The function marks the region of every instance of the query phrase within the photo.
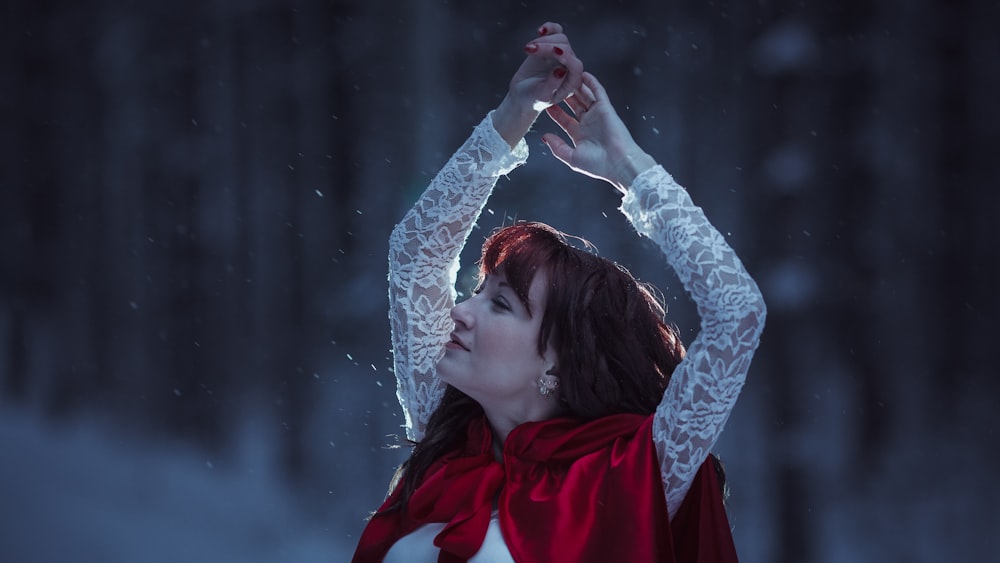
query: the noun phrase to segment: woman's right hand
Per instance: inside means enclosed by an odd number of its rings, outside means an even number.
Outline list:
[[[547,22],[538,29],[539,36],[528,42],[524,49],[527,56],[510,81],[508,93],[495,112],[493,117],[494,127],[512,147],[520,141],[542,111],[564,100],[582,84],[583,64],[576,56],[560,23]]]

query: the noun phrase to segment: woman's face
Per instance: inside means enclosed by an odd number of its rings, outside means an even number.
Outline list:
[[[487,410],[498,407],[513,413],[521,405],[537,400],[539,393],[538,382],[546,372],[554,366],[554,353],[550,348],[543,357],[538,354],[539,331],[545,305],[547,275],[540,270],[534,277],[529,292],[530,312],[508,284],[502,269],[498,269],[484,281],[475,295],[455,306],[450,314],[456,326],[438,364],[438,376],[445,382],[457,388],[477,401]]]

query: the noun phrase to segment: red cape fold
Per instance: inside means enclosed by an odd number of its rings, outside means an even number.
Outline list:
[[[492,453],[492,434],[484,417],[470,424],[466,446],[437,460],[428,470],[405,511],[384,512],[401,494],[398,486],[365,528],[353,558],[354,563],[380,562],[394,543],[427,522],[447,523],[434,542],[442,550],[439,563],[465,562],[480,549],[488,526],[494,498],[498,498],[498,517],[505,542],[516,562],[576,563],[617,561],[695,563],[732,563],[737,559],[714,465],[710,460],[702,464],[690,490],[671,523],[669,519],[652,434],[652,416],[621,414],[586,422],[568,417],[523,424],[512,430],[504,444],[504,464],[497,462]]]

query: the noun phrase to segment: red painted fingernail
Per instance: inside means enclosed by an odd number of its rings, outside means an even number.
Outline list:
[[[524,49],[526,53],[532,53],[536,52],[538,48],[538,44],[527,44]]]
[[[566,75],[566,71],[563,67],[558,67],[553,71],[553,75],[557,78],[562,78]]]
[[[541,36],[543,36],[547,34],[548,32],[547,27],[543,26],[539,28],[538,33]]]
[[[555,54],[560,56],[564,54],[564,50],[558,47],[554,47],[553,50],[553,51]]]

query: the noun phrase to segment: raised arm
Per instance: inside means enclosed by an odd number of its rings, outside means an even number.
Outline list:
[[[680,506],[696,474],[720,435],[745,381],[751,360],[759,342],[766,314],[764,302],[757,286],[733,251],[684,190],[658,165],[642,173],[635,181],[623,201],[622,210],[639,232],[657,243],[696,304],[701,321],[700,332],[688,347],[686,357],[676,368],[657,411],[653,429],[669,511],[672,516]]]
[[[555,106],[548,113],[571,137],[572,146],[553,134],[544,137],[556,157],[581,173],[606,180],[624,194],[622,209],[638,232],[656,241],[697,306],[702,328],[687,350],[684,360],[677,366],[654,418],[653,435],[660,463],[669,513],[672,517],[681,504],[699,468],[718,439],[745,380],[750,361],[758,345],[767,312],[759,289],[731,248],[687,194],[653,159],[639,148],[608,101],[605,90],[593,76],[585,73],[583,86],[567,101],[573,116]]]
[[[499,176],[522,164],[527,156],[527,147],[522,141],[513,151],[494,129],[489,115],[436,176],[416,203],[393,230],[389,240],[389,311],[398,399],[403,409],[408,438],[417,442],[422,436],[427,420],[441,398],[444,388],[434,373],[453,326],[449,313],[454,304],[456,295],[455,284],[461,250]]]
[[[527,57],[511,80],[509,92],[499,107],[489,115],[435,177],[419,199],[394,229],[389,240],[389,311],[398,399],[403,409],[408,439],[421,439],[428,419],[442,396],[443,386],[436,376],[435,369],[453,326],[449,313],[456,299],[455,284],[461,250],[498,178],[524,162],[528,153],[523,137],[543,109],[561,100],[581,84],[582,67],[558,24],[548,23],[539,28],[539,36],[524,46]]]

